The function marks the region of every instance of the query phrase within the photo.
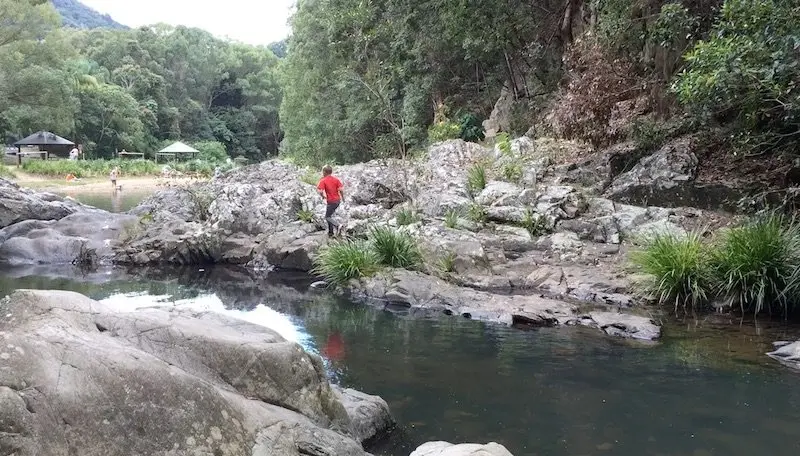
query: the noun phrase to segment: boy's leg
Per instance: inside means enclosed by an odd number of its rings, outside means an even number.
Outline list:
[[[338,203],[328,203],[326,208],[326,212],[325,219],[328,225],[328,234],[333,237],[334,234],[334,228],[339,226],[333,221],[333,215],[340,204]]]

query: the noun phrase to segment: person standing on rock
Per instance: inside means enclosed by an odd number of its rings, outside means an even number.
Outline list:
[[[339,179],[332,175],[332,167],[328,165],[323,167],[323,177],[319,182],[317,188],[320,195],[327,202],[325,218],[328,228],[328,234],[330,237],[341,234],[341,224],[336,222],[333,217],[334,214],[343,200],[344,196],[342,183]]]

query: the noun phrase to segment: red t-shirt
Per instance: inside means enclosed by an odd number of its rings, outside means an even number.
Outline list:
[[[328,203],[335,203],[340,201],[339,191],[343,186],[339,179],[331,175],[324,177],[319,181],[317,188],[324,191],[326,195],[326,199]]]

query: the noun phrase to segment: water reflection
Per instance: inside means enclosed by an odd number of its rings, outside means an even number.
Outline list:
[[[141,269],[118,280],[89,284],[62,278],[22,277],[8,278],[5,284],[76,289],[123,309],[165,304],[219,312],[273,328],[325,357],[329,374],[336,381],[386,398],[401,427],[371,453],[382,456],[406,456],[423,441],[443,439],[453,441],[499,441],[517,455],[615,455],[628,456],[765,455],[786,456],[800,454],[800,394],[797,376],[763,356],[764,343],[783,333],[731,328],[721,332],[711,320],[695,326],[677,325],[667,327],[667,340],[654,347],[633,346],[583,328],[542,329],[528,332],[454,318],[417,318],[373,309],[323,294],[307,293],[308,278],[289,276],[254,277],[246,271],[225,269],[172,271]]]

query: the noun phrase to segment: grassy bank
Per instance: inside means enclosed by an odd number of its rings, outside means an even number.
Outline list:
[[[201,160],[194,160],[178,163],[160,164],[147,160],[100,160],[31,160],[23,163],[21,169],[27,173],[42,176],[62,178],[71,173],[79,178],[107,177],[114,167],[118,167],[122,176],[160,176],[165,166],[178,172],[188,174],[196,174],[206,178],[213,175],[215,168],[220,167],[223,171],[231,167],[226,163],[219,164]]]
[[[680,236],[661,234],[645,240],[643,248],[632,255],[631,262],[651,279],[644,284],[644,291],[661,303],[696,309],[703,309],[721,303],[755,314],[766,312],[787,316],[796,310],[800,302],[800,222],[777,215],[756,218],[741,226],[724,231],[708,241],[695,234]]]

